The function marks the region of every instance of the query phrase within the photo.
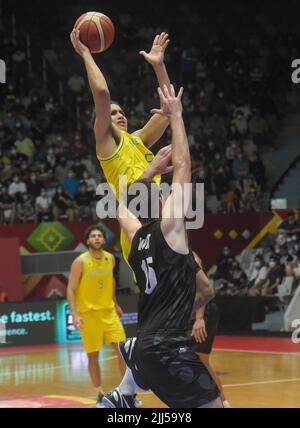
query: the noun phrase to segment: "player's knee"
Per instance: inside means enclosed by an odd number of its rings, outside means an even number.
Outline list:
[[[88,358],[88,360],[90,363],[94,362],[98,362],[98,358],[99,352],[92,352],[94,353],[89,353],[87,354]]]

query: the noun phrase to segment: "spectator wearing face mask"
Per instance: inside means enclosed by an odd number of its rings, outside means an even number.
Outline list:
[[[297,236],[296,233],[295,235],[289,236],[287,238],[286,243],[288,251],[291,254],[295,254],[300,248],[300,240]]]
[[[95,193],[96,189],[97,186],[96,181],[93,177],[92,178],[86,170],[83,174],[83,177],[82,182],[83,182],[87,185],[87,189],[89,192],[93,192],[93,194]]]
[[[204,152],[205,156],[209,161],[213,161],[215,158],[215,150],[216,152],[215,143],[213,140],[209,140],[206,147]]]
[[[26,184],[27,186],[27,192],[34,197],[34,199],[38,197],[40,195],[42,187],[42,184],[37,180],[37,176],[36,173],[32,172],[29,179]]]
[[[263,189],[266,183],[265,170],[264,164],[263,163],[259,157],[258,153],[254,152],[249,158],[249,173],[253,176],[258,187]]]
[[[62,182],[67,176],[67,162],[65,157],[63,156],[61,156],[56,167],[55,168],[55,178],[58,182]]]
[[[237,260],[233,260],[231,265],[230,266],[227,277],[228,286],[228,290],[227,294],[232,295],[243,295],[246,293],[247,277],[245,273],[242,269]]]
[[[17,204],[17,213],[18,221],[24,223],[28,223],[32,222],[36,223],[37,222],[37,218],[34,206],[33,199],[32,195],[26,194],[22,196],[22,202]]]
[[[16,202],[13,196],[9,195],[6,187],[0,184],[0,223],[3,224],[12,224],[15,222],[16,212]]]
[[[46,163],[42,162],[40,164],[37,172],[39,180],[42,184],[45,188],[46,187],[52,182],[53,178],[53,170],[46,165]]]
[[[241,189],[244,189],[244,186],[243,179],[246,178],[249,172],[249,164],[247,159],[244,155],[240,149],[239,149],[235,158],[233,161],[232,166],[232,170],[234,178],[239,184],[241,187]]]
[[[276,293],[278,285],[281,283],[284,276],[284,271],[281,265],[277,256],[273,256],[270,258],[269,265],[269,270],[264,286],[263,284],[261,295],[264,296],[272,295]]]
[[[83,174],[86,170],[86,166],[82,163],[81,163],[80,159],[75,159],[74,163],[71,168],[72,172],[73,172],[75,177],[79,179],[81,179],[83,178]]]
[[[27,192],[27,188],[25,182],[21,181],[18,175],[15,175],[13,178],[13,182],[9,185],[8,190],[9,195],[18,199]]]
[[[218,258],[216,262],[216,270],[214,274],[211,276],[215,279],[219,279],[227,277],[230,266],[229,265],[229,261],[230,257],[232,259],[231,253],[229,247],[225,246],[222,253]]]
[[[46,162],[48,166],[49,167],[53,169],[56,165],[57,161],[55,153],[53,148],[51,147],[50,147],[47,152],[46,158]]]
[[[285,260],[284,264],[285,276],[291,277],[295,277],[294,268],[294,258],[292,255],[288,254]]]
[[[212,163],[215,171],[219,169],[217,168],[222,168],[226,174],[227,172],[227,164],[226,160],[223,155],[222,157],[220,152],[216,152],[215,155],[215,157]]]
[[[74,219],[73,201],[71,197],[66,193],[63,186],[59,185],[58,185],[56,189],[56,192],[53,198],[53,216],[56,221],[60,219],[60,216],[67,216],[68,221],[73,221]]]
[[[40,194],[36,199],[35,204],[35,208],[39,222],[47,220],[51,220],[52,214],[51,210],[52,206],[52,199],[48,194],[47,190],[43,188],[42,188],[40,192]]]
[[[21,181],[25,182],[25,185],[29,179],[30,175],[30,169],[28,164],[29,163],[25,161],[23,162],[22,163],[20,169],[18,172],[18,173],[20,180]]]
[[[259,255],[256,255],[254,261],[250,267],[249,273],[249,277],[248,290],[247,294],[252,297],[259,296],[261,293],[262,287],[264,284],[267,278],[268,272],[269,270],[264,260],[263,256]]]
[[[76,216],[79,221],[81,221],[85,219],[92,219],[93,217],[91,201],[92,201],[92,197],[91,192],[88,191],[87,186],[84,182],[80,184],[78,193],[75,197],[75,202]]]
[[[249,122],[249,129],[253,138],[255,144],[259,147],[260,147],[264,144],[266,144],[267,135],[268,131],[268,125],[266,121],[262,116],[260,111],[256,108],[255,107],[252,111],[252,116]]]
[[[13,146],[10,151],[4,158],[3,160],[3,164],[5,165],[9,163],[12,163],[15,167],[20,168],[22,164],[22,163],[27,161],[27,157],[25,155],[18,153],[17,152],[15,147]]]
[[[243,111],[238,109],[235,113],[235,115],[233,119],[232,118],[231,126],[230,130],[233,137],[239,139],[245,138],[247,135],[249,130],[248,129],[248,122],[246,117],[243,112]]]

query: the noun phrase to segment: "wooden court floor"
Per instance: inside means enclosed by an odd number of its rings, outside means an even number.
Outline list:
[[[231,338],[221,337],[216,339],[216,347],[212,354],[211,361],[213,366],[221,377],[227,397],[233,407],[243,407],[247,408],[264,407],[274,408],[279,407],[288,408],[295,407],[300,408],[300,345],[291,345],[289,339],[280,339],[272,345],[272,341],[252,338]],[[95,401],[94,392],[88,376],[86,356],[80,344],[72,345],[50,345],[35,347],[13,348],[0,349],[0,407],[94,407]],[[117,385],[121,378],[118,370],[116,357],[111,349],[105,347],[100,354],[100,363],[102,367],[103,385],[106,391]],[[166,407],[153,393],[139,393],[145,408],[161,408]]]

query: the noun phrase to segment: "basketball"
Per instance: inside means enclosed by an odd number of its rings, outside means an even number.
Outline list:
[[[97,12],[87,12],[79,17],[75,23],[74,27],[80,31],[80,36],[79,34],[80,41],[88,47],[92,53],[99,53],[104,51],[108,49],[111,45],[114,39],[115,35],[115,29],[113,24],[109,17],[101,13]]]

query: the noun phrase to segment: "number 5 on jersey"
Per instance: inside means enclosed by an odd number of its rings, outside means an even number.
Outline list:
[[[153,263],[153,257],[149,257],[144,260],[143,259],[141,267],[144,273],[145,273],[146,279],[145,293],[147,294],[151,294],[154,290],[157,284],[157,280],[156,275],[154,269],[149,265]]]

